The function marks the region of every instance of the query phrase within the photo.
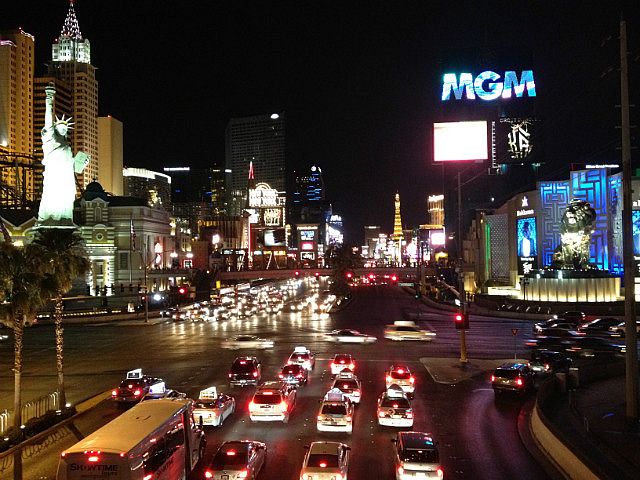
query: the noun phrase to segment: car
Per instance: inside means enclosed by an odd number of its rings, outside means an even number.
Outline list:
[[[259,386],[249,404],[249,412],[251,421],[281,421],[287,424],[296,402],[296,388],[283,382],[273,381],[269,381]]]
[[[619,319],[611,317],[602,317],[583,323],[578,326],[578,331],[583,333],[590,334],[594,334],[607,333],[610,327],[616,326],[620,323]]]
[[[569,357],[565,351],[560,352],[548,350],[533,350],[531,353],[531,358],[529,362],[529,366],[533,372],[540,374],[552,374],[560,372],[568,373],[569,368],[573,367],[573,360]]]
[[[575,324],[563,322],[559,321],[559,322],[549,324],[545,327],[539,327],[537,324],[534,328],[536,335],[550,336],[563,337],[570,337],[575,336],[577,328]]]
[[[265,443],[251,440],[239,440],[235,441],[226,441],[220,446],[207,467],[204,470],[204,478],[215,480],[248,479],[255,480],[265,464],[267,455],[267,447]]]
[[[622,356],[626,353],[626,349],[625,345],[611,344],[606,339],[597,337],[583,337],[573,339],[569,342],[566,350],[571,357],[611,357]]]
[[[182,399],[186,398],[186,394],[172,389],[166,389],[162,392],[150,392],[145,395],[144,396],[141,401],[145,401],[161,399]]]
[[[382,393],[378,399],[377,416],[379,425],[406,428],[411,428],[414,422],[413,411],[409,400],[402,388],[396,385],[391,385],[386,391]]]
[[[436,444],[429,433],[413,431],[403,431],[397,433],[397,436],[391,440],[395,444],[394,453],[395,475],[396,480],[414,480],[419,478],[426,479],[432,478],[441,479],[445,476],[440,461],[439,452]]]
[[[342,371],[347,369],[354,372],[355,366],[355,362],[350,354],[336,354],[332,360],[330,364],[331,374],[336,375]]]
[[[307,384],[308,380],[308,371],[300,365],[296,364],[289,365],[285,365],[282,370],[278,375],[279,380],[290,385],[299,386]]]
[[[131,371],[127,372],[125,380],[122,381],[118,387],[111,392],[112,399],[120,404],[124,404],[138,402],[148,393],[160,393],[164,392],[166,388],[165,383],[162,379],[146,375],[144,375],[140,367]]]
[[[244,348],[251,349],[264,349],[273,348],[274,344],[273,340],[269,340],[252,335],[239,335],[225,340],[221,342],[221,347],[227,349],[240,349]]]
[[[230,415],[235,412],[236,402],[233,397],[222,393],[218,393],[216,386],[212,386],[200,391],[198,399],[195,403],[194,408],[194,419],[201,425],[221,426]]]
[[[325,334],[325,336],[328,340],[340,343],[357,343],[368,344],[376,342],[377,338],[374,336],[367,335],[351,329],[342,329],[338,330],[335,330],[329,333]]]
[[[578,311],[566,311],[556,317],[570,323],[577,324],[575,325],[581,324],[585,322],[586,316],[584,312]]]
[[[296,346],[293,352],[287,361],[287,364],[298,364],[302,366],[307,370],[313,370],[315,366],[315,355],[308,349],[304,346]]]
[[[530,348],[535,349],[543,349],[557,351],[563,351],[570,347],[568,339],[558,337],[546,336],[539,336],[533,339],[525,340],[525,345]]]
[[[247,385],[259,385],[261,381],[261,362],[256,357],[250,356],[246,356],[244,357],[237,357],[234,361],[228,375],[230,385],[238,385],[242,386]]]
[[[393,365],[386,371],[385,378],[385,385],[387,389],[392,385],[398,385],[403,391],[411,396],[415,390],[415,378],[411,373],[409,369],[406,365]]]
[[[530,390],[534,387],[534,373],[526,363],[516,362],[507,362],[497,367],[490,378],[494,392],[497,394],[507,391],[523,394]]]
[[[353,427],[353,406],[347,396],[342,393],[339,389],[332,389],[327,392],[322,401],[317,417],[317,430],[324,432],[341,432],[352,433]]]
[[[436,334],[435,332],[428,330],[419,328],[413,321],[395,321],[393,325],[385,325],[384,338],[396,341],[410,340],[419,341],[431,341],[435,338]]]
[[[360,403],[362,391],[361,383],[351,370],[344,370],[336,375],[332,388],[338,389],[349,398],[352,403],[356,404]]]
[[[348,476],[348,469],[350,453],[351,448],[346,444],[338,442],[320,441],[316,442],[312,442],[309,446],[305,446],[306,451],[300,473],[300,480],[347,480]]]
[[[609,327],[609,332],[614,336],[619,336],[623,337],[625,336],[626,328],[626,322],[622,321],[624,322],[620,322],[614,326]],[[636,332],[640,334],[640,321],[636,321]]]

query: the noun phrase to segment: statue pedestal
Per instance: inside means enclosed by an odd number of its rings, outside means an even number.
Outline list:
[[[545,269],[525,275],[526,286],[521,289],[519,298],[525,300],[532,301],[580,303],[601,302],[613,302],[619,300],[620,284],[621,279],[607,272],[596,270],[561,270]]]

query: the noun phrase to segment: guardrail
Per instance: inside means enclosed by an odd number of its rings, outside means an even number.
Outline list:
[[[57,410],[60,408],[59,403],[59,392],[54,392],[48,395],[43,396],[35,400],[25,403],[22,407],[22,423],[24,424],[31,419],[39,417],[43,415],[50,410]],[[11,427],[13,422],[13,411],[5,410],[0,415],[0,435],[4,435]]]

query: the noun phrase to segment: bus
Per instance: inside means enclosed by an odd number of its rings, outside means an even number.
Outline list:
[[[193,413],[194,402],[190,399],[178,398],[146,401],[138,404],[71,447],[61,453],[56,479],[61,480],[154,480],[186,480],[187,476],[202,458],[204,454],[206,442],[203,429],[195,421]]]

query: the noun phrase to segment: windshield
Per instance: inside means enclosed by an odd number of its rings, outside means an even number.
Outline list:
[[[253,401],[256,404],[261,404],[276,405],[280,403],[281,399],[279,394],[266,395],[264,394],[255,394]]]
[[[495,376],[498,377],[502,378],[513,379],[519,376],[519,372],[517,370],[513,369],[497,369],[495,372]]]
[[[145,386],[145,382],[142,380],[125,380],[120,384],[119,388],[124,388],[129,389],[140,388]]]
[[[250,362],[242,363],[238,362],[233,364],[232,371],[235,373],[252,373],[254,370],[253,366]]]
[[[350,355],[336,355],[334,361],[336,363],[348,363],[352,360],[351,359]]]
[[[218,469],[222,469],[226,466],[243,466],[247,464],[247,451],[245,446],[240,446],[239,448],[229,447],[218,451],[212,461],[214,468]]]
[[[416,449],[404,449],[400,454],[400,459],[404,462],[429,463],[439,463],[439,456],[437,450],[425,449],[420,450]]]
[[[405,398],[402,397],[398,398],[394,398],[384,397],[381,403],[381,407],[398,408],[410,408],[409,401]]]
[[[410,377],[410,373],[406,370],[395,370],[397,371],[392,371],[390,376],[394,379],[409,379]],[[399,372],[402,371],[402,373]]]
[[[345,415],[347,414],[347,410],[345,406],[343,405],[336,405],[330,404],[326,405],[325,403],[322,408],[322,412],[320,413],[327,415]]]
[[[196,402],[195,407],[197,409],[205,409],[216,408],[218,403],[217,400],[211,401],[206,401],[200,400]]]
[[[356,381],[352,380],[339,380],[334,383],[334,387],[336,387],[343,391],[347,390],[351,390],[358,389],[358,386]]]
[[[338,467],[338,458],[336,455],[326,454],[310,454],[307,463],[307,467],[320,467],[324,468],[329,467]]]

